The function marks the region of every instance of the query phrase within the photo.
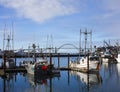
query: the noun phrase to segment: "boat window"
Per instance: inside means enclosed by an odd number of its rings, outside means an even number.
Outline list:
[[[90,57],[91,62],[92,61],[99,60],[99,57]]]

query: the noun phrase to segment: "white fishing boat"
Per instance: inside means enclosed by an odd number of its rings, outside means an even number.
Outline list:
[[[99,63],[99,57],[97,56],[89,56],[89,58],[87,57],[83,57],[80,59],[75,61],[71,61],[69,67],[74,70],[83,71],[84,70],[86,72],[93,70],[99,70],[99,65],[100,61]]]
[[[56,68],[52,65],[54,64],[49,64],[47,59],[48,58],[43,56],[45,55],[41,53],[41,56],[38,61],[36,58],[36,51],[37,53],[36,49],[36,45],[34,44],[32,45],[33,51],[32,49],[33,54],[32,52],[33,57],[33,61],[28,62],[26,66],[25,67],[28,73],[34,75],[49,75],[53,74],[60,73],[59,69]],[[28,52],[28,58],[30,56]],[[30,47],[29,48],[30,50]]]
[[[84,34],[85,38],[85,44],[84,53],[84,57],[81,58],[80,56],[81,52],[80,54],[81,48],[81,37],[80,39],[79,50],[79,55],[78,60],[72,61],[70,61],[69,66],[72,70],[75,70],[83,72],[87,72],[93,70],[98,71],[99,69],[100,62],[99,61],[99,57],[94,54],[93,55],[91,54],[92,55],[87,55],[88,53],[92,53],[92,50],[91,50],[87,52],[87,48],[86,50],[87,46],[87,35],[90,34],[92,35],[92,32],[87,32],[87,29],[85,32],[81,32],[81,31],[80,29],[80,38],[81,36],[81,34]],[[92,47],[92,44],[91,45]]]
[[[41,59],[43,58],[39,59],[39,61],[35,62],[29,62],[25,67],[28,73],[34,75],[52,75],[60,73],[60,71],[57,67],[56,69],[53,65],[50,65],[46,59]]]
[[[47,71],[47,67],[48,65],[47,60],[43,59],[40,59],[40,60],[36,62],[31,62],[33,61],[28,62],[26,66],[25,67],[27,71],[27,73],[32,74],[34,75],[35,71],[35,69],[36,69],[40,68],[39,69],[41,68],[42,71],[43,69],[44,73],[46,69]],[[38,66],[39,66],[40,67],[38,67]]]

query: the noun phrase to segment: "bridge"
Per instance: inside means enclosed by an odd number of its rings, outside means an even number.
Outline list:
[[[76,45],[68,43],[65,44],[60,45],[62,46],[57,47],[53,47],[41,48],[34,48],[36,49],[31,48],[27,49],[23,49],[23,51],[28,52],[28,51],[32,52],[30,51],[34,52],[35,49],[37,52],[46,53],[60,53],[62,49],[63,51],[64,49],[64,53],[66,49],[68,54],[69,53],[68,50],[73,50],[78,53],[79,53],[79,49]]]

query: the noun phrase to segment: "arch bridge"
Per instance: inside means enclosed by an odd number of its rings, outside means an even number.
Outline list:
[[[68,44],[63,44],[59,47],[55,49],[55,52],[57,52],[61,50],[62,49],[74,49],[78,51],[79,53],[79,48],[73,44],[67,43]],[[70,46],[71,47],[66,47],[66,46]]]

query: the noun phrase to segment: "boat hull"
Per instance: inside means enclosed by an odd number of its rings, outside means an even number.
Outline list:
[[[95,60],[93,61],[89,60],[89,62],[87,58],[84,58],[78,61],[70,62],[70,63],[69,67],[73,70],[79,70],[80,71],[85,70],[87,72],[88,71],[95,70],[99,70],[99,65],[100,65],[99,61]]]

